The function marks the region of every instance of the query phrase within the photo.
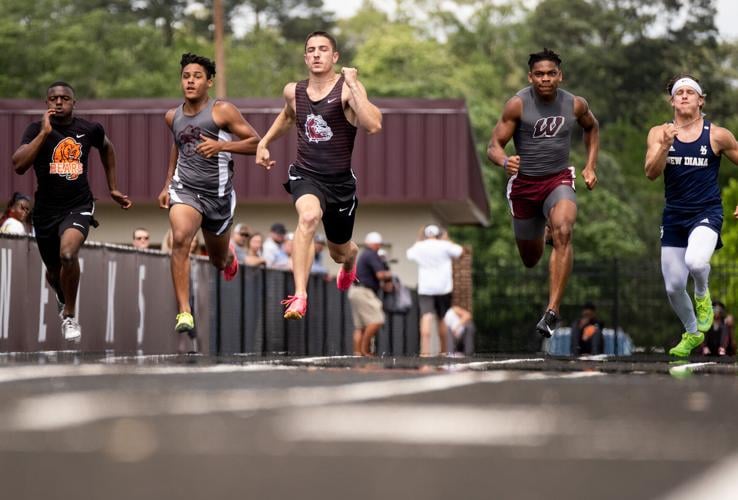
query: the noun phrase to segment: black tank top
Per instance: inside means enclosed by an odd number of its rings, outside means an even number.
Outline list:
[[[333,178],[337,181],[351,176],[351,158],[357,129],[345,118],[341,97],[344,79],[341,75],[328,95],[318,101],[311,101],[307,93],[308,79],[296,83],[296,107],[298,140],[296,166],[305,173],[314,175],[322,179]]]

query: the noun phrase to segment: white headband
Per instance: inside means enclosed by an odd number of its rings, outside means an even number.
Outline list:
[[[696,81],[691,78],[686,77],[678,80],[673,84],[671,92],[671,96],[673,97],[678,89],[682,87],[689,87],[696,91],[700,96],[704,96],[702,90],[700,86]]]

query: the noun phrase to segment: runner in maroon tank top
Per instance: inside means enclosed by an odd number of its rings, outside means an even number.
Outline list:
[[[361,126],[371,134],[380,132],[382,118],[380,110],[368,100],[366,90],[358,80],[356,68],[343,67],[339,75],[333,68],[339,57],[334,38],[325,32],[313,32],[306,38],[304,59],[309,71],[309,78],[300,82],[288,83],[284,89],[285,106],[259,144],[256,155],[256,162],[268,169],[275,165],[268,148],[271,142],[287,133],[294,124],[297,128],[298,144],[297,158],[289,167],[285,189],[292,194],[298,216],[298,224],[294,235],[293,264],[295,293],[282,302],[287,306],[284,317],[288,319],[301,319],[307,311],[307,282],[314,255],[313,240],[319,221],[323,221],[330,254],[334,261],[342,265],[337,277],[337,287],[344,292],[355,280],[355,263],[358,247],[351,239],[358,200],[356,198],[356,180],[351,169],[351,158],[357,126]]]

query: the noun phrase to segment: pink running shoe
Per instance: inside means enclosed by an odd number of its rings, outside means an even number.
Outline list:
[[[230,281],[234,279],[237,274],[239,266],[235,250],[235,245],[231,242],[229,245],[229,251],[233,257],[231,264],[223,269],[223,276],[226,281]]]
[[[353,270],[349,273],[346,272],[342,266],[337,275],[336,284],[337,282],[337,288],[341,291],[347,291],[356,280],[356,264],[354,264]]]
[[[290,320],[297,320],[301,319],[305,316],[307,308],[307,296],[290,295],[280,303],[287,306],[284,314],[284,318]]]

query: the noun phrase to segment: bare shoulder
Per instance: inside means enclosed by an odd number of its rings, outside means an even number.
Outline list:
[[[713,123],[710,131],[711,135],[711,139],[717,144],[720,150],[728,149],[732,149],[736,147],[736,139],[733,133],[729,129],[719,126],[718,126]]]
[[[516,94],[507,100],[504,107],[503,112],[503,117],[507,120],[516,120],[521,118],[523,111],[523,101],[521,97]]]
[[[172,126],[174,118],[177,108],[172,108],[165,113],[165,120],[168,126]]]
[[[289,100],[293,100],[295,97],[296,87],[297,83],[295,82],[290,82],[285,85],[285,86],[283,90],[283,95],[285,99]]]
[[[587,101],[584,97],[578,96],[574,96],[574,112],[575,116],[580,117],[584,115],[590,111],[589,105]]]

